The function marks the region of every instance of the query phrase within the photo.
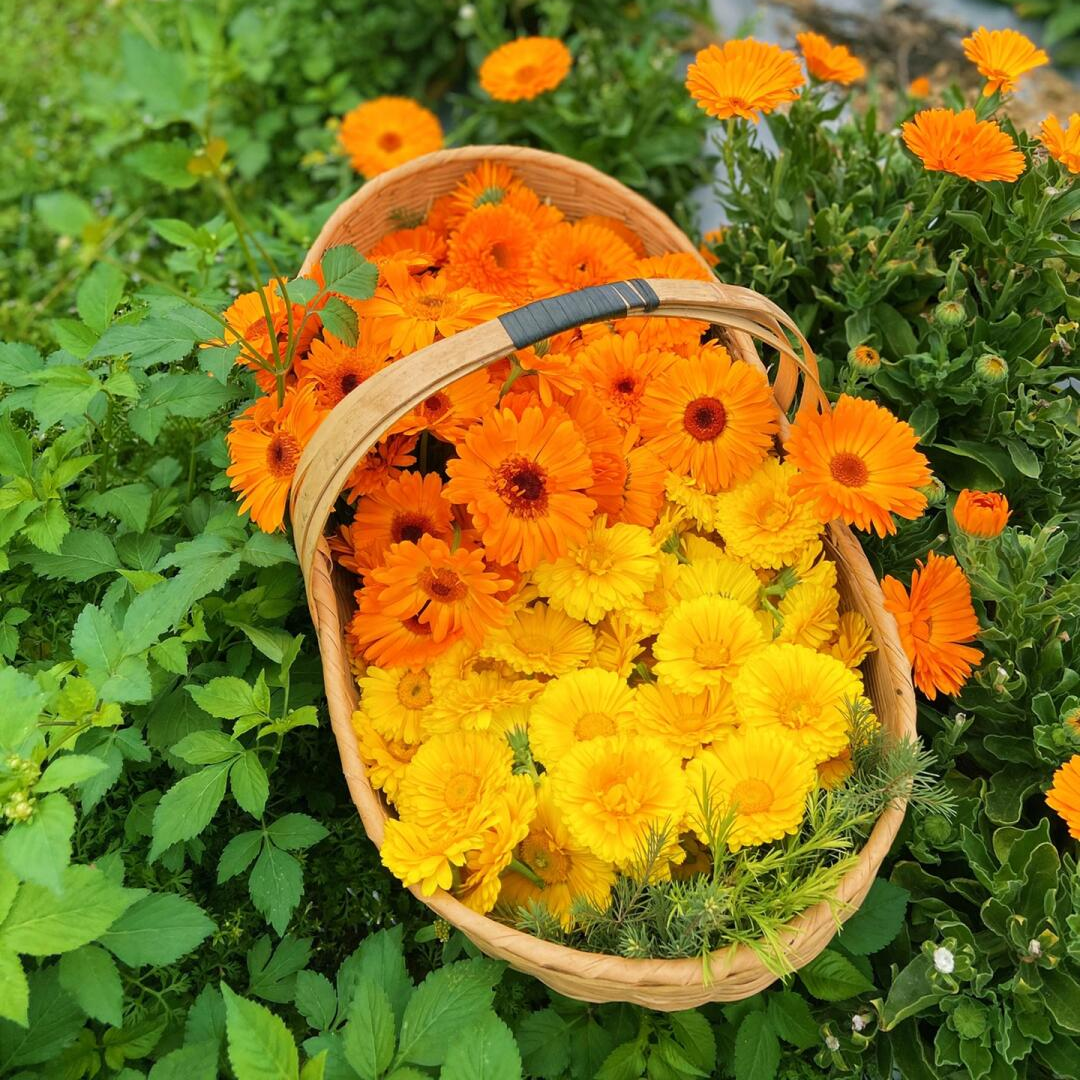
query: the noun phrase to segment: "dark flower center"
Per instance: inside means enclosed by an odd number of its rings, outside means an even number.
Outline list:
[[[727,425],[727,415],[723,403],[715,397],[705,396],[694,399],[686,407],[683,420],[685,430],[695,439],[702,442],[714,440],[722,433]]]

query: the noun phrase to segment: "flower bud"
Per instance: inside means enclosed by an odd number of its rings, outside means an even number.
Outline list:
[[[852,1030],[857,1033],[862,1032],[867,1026],[867,1019],[864,1015],[856,1013],[852,1016],[851,1023]]]
[[[871,375],[877,372],[881,365],[881,359],[878,350],[866,344],[861,344],[850,350],[848,354],[848,364],[860,374]]]
[[[942,974],[951,974],[955,968],[955,955],[948,949],[943,946],[935,949],[932,955],[932,958],[935,969]]]
[[[939,303],[934,309],[933,318],[934,322],[947,329],[956,329],[966,324],[968,318],[964,304],[957,300],[947,300]]]
[[[830,1034],[825,1036],[825,1045],[828,1050],[835,1053],[840,1049],[840,1040],[834,1035]]]
[[[1008,377],[1008,365],[1003,357],[991,353],[984,353],[975,362],[975,371],[979,380],[986,385],[990,386],[1002,384]]]
[[[946,494],[946,488],[943,482],[937,476],[932,476],[930,483],[918,489],[925,497],[929,506],[936,506],[940,505],[944,502]]]
[[[979,539],[992,539],[1000,535],[1007,523],[1011,512],[1007,499],[1003,494],[995,492],[983,492],[963,489],[957,499],[953,512],[956,523],[967,535]]]

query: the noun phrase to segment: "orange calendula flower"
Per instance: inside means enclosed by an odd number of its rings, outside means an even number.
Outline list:
[[[535,297],[544,298],[590,286],[622,280],[636,276],[637,258],[629,245],[611,230],[602,225],[580,223],[563,223],[543,233],[534,250],[529,284]]]
[[[394,435],[377,443],[356,466],[346,482],[344,493],[347,501],[354,502],[360,497],[380,489],[389,481],[400,475],[401,471],[416,463],[414,452],[417,441],[417,436]]]
[[[598,214],[590,214],[579,219],[579,223],[599,225],[612,231],[627,243],[639,258],[646,258],[646,251],[643,242],[638,234],[624,221],[620,219]]]
[[[796,39],[802,52],[807,69],[810,75],[820,80],[834,82],[846,87],[866,76],[866,66],[843,45],[833,45],[822,35],[811,32],[804,32],[796,35]]]
[[[572,65],[572,55],[564,43],[555,38],[535,36],[519,38],[498,47],[485,58],[478,72],[481,87],[495,100],[510,102],[529,100],[554,89],[564,80]]]
[[[966,576],[953,556],[942,557],[931,551],[924,566],[921,562],[913,573],[910,592],[895,578],[887,575],[882,582],[886,609],[896,617],[903,648],[913,666],[916,686],[932,701],[938,692],[956,695],[982,657],[981,650],[965,644],[975,639],[980,628],[972,603],[970,586]]]
[[[313,386],[288,389],[282,406],[278,407],[274,397],[261,398],[234,420],[226,439],[231,463],[227,471],[232,488],[242,496],[238,514],[250,511],[252,520],[265,532],[273,532],[283,528],[285,508],[292,479],[303,450],[326,414],[318,405]]]
[[[1080,174],[1080,113],[1072,113],[1069,118],[1068,126],[1064,128],[1052,113],[1041,124],[1039,139],[1046,149],[1050,156],[1062,163],[1071,173]]]
[[[552,227],[565,219],[562,211],[550,204],[541,201],[538,195],[524,184],[513,170],[499,162],[484,161],[460,180],[451,193],[436,200],[428,217],[428,226],[451,232],[457,228],[464,217],[471,211],[487,205],[509,205],[529,217],[535,229],[540,230]]]
[[[1047,805],[1058,813],[1067,825],[1071,837],[1080,840],[1080,755],[1075,755],[1054,773],[1053,784],[1046,796]]]
[[[988,80],[982,93],[987,97],[999,89],[1003,94],[1015,90],[1019,78],[1029,71],[1049,63],[1049,58],[1045,51],[1036,47],[1026,36],[1013,29],[990,30],[981,27],[962,41],[965,57],[975,65],[980,74]]]
[[[320,408],[330,410],[346,396],[387,364],[387,359],[382,351],[378,349],[363,335],[355,346],[349,346],[327,333],[324,340],[314,340],[303,365],[303,381],[313,383]]]
[[[994,120],[978,121],[974,110],[966,109],[958,113],[946,108],[923,110],[902,126],[903,139],[909,150],[919,157],[928,171],[942,171],[974,181],[1012,181],[1022,174],[1026,166],[1024,155],[1018,150],[1014,141]]]
[[[932,87],[929,79],[925,76],[918,76],[909,83],[907,90],[908,95],[912,98],[921,99],[928,97],[932,92]]]
[[[356,171],[368,179],[424,154],[440,149],[443,143],[443,131],[436,115],[410,98],[385,96],[361,104],[345,115],[338,131],[338,141]]]
[[[445,261],[447,254],[447,242],[442,235],[425,224],[416,227],[396,230],[383,237],[367,254],[367,258],[380,268],[380,276],[386,263],[394,262],[404,264],[411,273],[421,273],[441,266]]]
[[[443,338],[496,317],[508,309],[503,299],[466,288],[453,289],[444,275],[413,276],[401,264],[387,264],[384,268],[385,280],[373,297],[356,305],[360,316],[374,320],[373,336],[378,340],[386,342],[390,351],[398,355],[406,355],[432,344],[437,336]]]
[[[700,348],[696,356],[678,359],[650,383],[638,420],[652,450],[668,467],[701,483],[708,492],[717,492],[750,475],[766,456],[778,427],[778,410],[765,376],[745,363],[733,361],[724,346],[711,345]]]
[[[1007,497],[999,493],[974,491],[965,488],[958,496],[953,512],[957,525],[968,535],[982,539],[990,539],[999,535],[1006,526],[1010,513]]]
[[[443,389],[437,390],[426,398],[411,412],[395,423],[390,430],[394,433],[416,434],[427,429],[444,442],[457,442],[471,424],[485,415],[495,405],[499,390],[489,382],[485,371],[481,370],[462,377]]]
[[[795,100],[805,80],[795,55],[774,45],[749,38],[726,41],[723,46],[713,44],[698,52],[687,73],[686,86],[698,105],[711,116],[722,119],[737,116],[758,123],[761,114],[769,113],[782,103]]]
[[[624,427],[635,422],[647,388],[652,380],[668,368],[677,358],[675,354],[642,349],[637,333],[630,332],[622,336],[609,334],[594,341],[578,353],[577,362],[585,384],[592,387],[608,412]]]
[[[646,278],[672,278],[707,281],[712,281],[715,277],[691,252],[669,252],[640,259],[638,263],[636,276]]]
[[[501,296],[515,303],[522,303],[531,298],[529,291],[529,275],[537,234],[533,219],[525,212],[506,202],[483,205],[465,215],[450,241],[449,260],[446,270],[451,286],[467,286],[482,292]]]
[[[543,559],[553,559],[566,553],[570,543],[580,541],[586,534],[596,502],[584,492],[593,482],[592,462],[582,437],[562,409],[547,416],[537,405],[525,408],[520,419],[510,409],[501,409],[471,428],[458,448],[460,457],[448,461],[445,496],[454,503],[465,504],[491,556],[500,563],[518,562],[522,570],[531,570]]]
[[[826,522],[839,517],[865,531],[873,528],[880,537],[897,531],[892,514],[911,519],[920,516],[926,508],[926,497],[919,489],[930,483],[931,475],[926,458],[916,449],[917,437],[910,426],[873,401],[842,395],[830,413],[804,413],[794,422],[785,446],[788,458],[800,471],[791,481],[791,490],[815,502],[820,520]]]
[[[723,242],[727,230],[723,227],[711,230],[705,233],[699,246],[699,252],[711,268],[715,268],[719,264],[719,259],[715,253],[714,248]]]

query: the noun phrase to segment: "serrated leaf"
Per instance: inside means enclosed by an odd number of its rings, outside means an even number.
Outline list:
[[[252,900],[256,908],[279,934],[283,934],[293,911],[299,903],[303,893],[303,873],[300,863],[292,856],[271,844],[264,844],[249,878],[249,889]]]
[[[204,765],[232,761],[244,753],[244,746],[236,740],[221,732],[210,730],[193,732],[181,739],[171,747],[171,752],[190,764]]]
[[[56,791],[65,787],[80,784],[103,770],[106,765],[98,758],[80,754],[65,754],[52,759],[36,786],[36,793]]]
[[[299,1069],[298,1051],[292,1037],[283,1021],[263,1006],[240,997],[222,982],[221,989],[225,1003],[229,1061],[238,1080],[297,1080]]]
[[[75,817],[73,806],[63,794],[52,793],[37,801],[29,821],[13,823],[0,841],[0,854],[12,870],[25,881],[56,892],[62,888],[62,880],[71,857],[71,838],[74,831]]]
[[[452,1040],[440,1073],[440,1080],[520,1080],[522,1073],[521,1056],[510,1029],[493,1012],[489,1012],[471,1024]]]
[[[131,906],[100,938],[100,942],[124,963],[134,967],[150,964],[160,966],[173,963],[194,948],[217,928],[197,904],[179,895],[167,893],[148,896]]]
[[[78,320],[70,319],[54,319],[51,325],[53,335],[59,348],[69,353],[76,358],[81,360],[86,358],[98,339],[99,334]]]
[[[321,267],[327,291],[354,299],[365,300],[373,296],[378,277],[378,271],[375,264],[368,262],[358,250],[350,245],[340,245],[325,250],[321,260]]]
[[[222,719],[236,719],[242,716],[261,713],[251,685],[241,679],[231,676],[226,676],[214,679],[204,686],[188,686],[186,689],[200,709],[212,716]]]
[[[739,1026],[735,1041],[734,1070],[735,1080],[773,1080],[780,1062],[780,1044],[765,1012],[755,1011],[746,1015]]]
[[[85,504],[98,516],[112,516],[131,531],[139,533],[146,531],[153,502],[153,491],[148,485],[141,483],[132,483],[112,488],[100,494],[94,494],[85,500]]]
[[[122,1011],[123,989],[115,961],[107,951],[95,945],[87,945],[61,956],[59,964],[60,983],[88,1016],[116,1027],[121,1026],[123,1017]]]
[[[519,1024],[516,1033],[518,1045],[529,1074],[544,1080],[560,1080],[570,1063],[570,1046],[568,1038],[568,1026],[566,1020],[550,1007],[526,1015]]]
[[[801,1051],[814,1045],[820,1038],[818,1025],[814,1021],[806,1000],[802,995],[790,991],[784,990],[769,993],[767,1000],[767,1013],[774,1029],[782,1039]]]
[[[287,933],[275,948],[271,949],[271,937],[263,934],[247,954],[247,964],[249,975],[248,993],[278,1003],[287,1003],[293,1000],[297,973],[306,966],[311,956],[311,938],[294,938]]]
[[[885,947],[895,938],[903,924],[910,894],[905,890],[879,877],[874,882],[861,906],[842,927],[837,941],[852,953],[859,955],[868,955]]]
[[[395,1049],[395,1025],[393,1013],[386,993],[369,977],[360,982],[347,1013],[348,1021],[343,1032],[343,1046],[347,1062],[363,1080],[376,1080],[389,1066]]]
[[[58,972],[54,966],[32,972],[28,980],[30,989],[27,1025],[25,1030],[0,1020],[0,1076],[11,1076],[18,1073],[18,1066],[33,1065],[56,1059],[60,1052],[74,1039],[85,1023],[85,1015],[59,984]]]
[[[218,865],[217,880],[219,884],[244,871],[256,857],[263,843],[262,833],[256,829],[242,833],[232,838],[222,851]]]
[[[369,978],[386,992],[394,1012],[396,1024],[401,1024],[407,1004],[415,991],[405,966],[403,951],[403,928],[399,925],[393,928],[381,930],[365,938],[357,949],[341,964],[337,976],[338,999],[343,1005],[349,1003],[361,979]]]
[[[282,816],[268,826],[267,831],[274,843],[287,850],[303,850],[316,844],[328,835],[328,830],[308,815],[297,813],[291,813]]]
[[[15,426],[9,416],[0,416],[0,475],[29,478],[32,471],[32,452],[30,440],[26,433]]]
[[[148,1080],[218,1080],[218,1045],[214,1042],[202,1042],[182,1047],[167,1054],[157,1060],[149,1072]]]
[[[234,797],[241,808],[257,819],[261,818],[269,793],[269,782],[256,750],[252,749],[247,751],[233,763],[230,772],[230,786]]]
[[[25,1028],[28,1024],[29,984],[20,959],[13,951],[0,948],[0,1017],[5,1018]]]
[[[155,810],[153,822],[153,840],[149,855],[151,862],[173,844],[191,839],[205,829],[217,811],[225,794],[229,762],[207,765],[197,773],[182,779],[166,792]]]
[[[297,972],[295,987],[294,1000],[296,1007],[312,1028],[319,1031],[329,1029],[333,1023],[337,1009],[337,996],[331,981],[320,973],[308,970]]]
[[[814,997],[824,1001],[840,1001],[874,989],[873,984],[847,959],[837,952],[827,949],[798,971],[799,978]]]
[[[73,529],[63,538],[59,553],[29,552],[20,558],[38,574],[49,579],[61,579],[77,583],[82,583],[102,574],[113,572],[120,566],[116,551],[105,532]]]
[[[125,278],[121,271],[109,263],[97,263],[81,284],[76,295],[76,305],[80,317],[87,326],[98,333],[102,332],[109,323],[123,295]]]
[[[33,512],[27,519],[23,527],[26,538],[43,552],[60,553],[61,545],[70,528],[70,522],[59,499],[49,499],[45,504]]]
[[[124,158],[124,163],[144,176],[171,189],[183,189],[191,187],[198,183],[199,178],[188,170],[187,166],[193,151],[184,143],[177,141],[147,143],[128,153]]]
[[[358,334],[358,320],[355,310],[344,301],[332,295],[320,310],[319,314],[325,330],[350,347],[356,345]]]

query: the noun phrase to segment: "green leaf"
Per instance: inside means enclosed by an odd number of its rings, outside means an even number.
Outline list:
[[[407,1004],[415,991],[405,966],[403,951],[403,928],[399,925],[367,936],[353,954],[341,964],[337,977],[337,994],[339,1001],[345,1004],[351,1001],[360,980],[369,978],[386,992],[394,1012],[396,1022],[400,1027]]]
[[[1080,983],[1060,966],[1052,970],[1043,971],[1043,1000],[1048,1011],[1061,1029],[1075,1035],[1080,1033]]]
[[[344,301],[332,295],[320,310],[319,314],[325,330],[348,346],[356,345],[358,334],[358,320],[355,310]]]
[[[85,359],[96,343],[99,334],[78,320],[70,319],[54,319],[51,325],[53,335],[59,347],[78,359]]]
[[[70,523],[62,504],[58,499],[49,499],[45,504],[30,515],[23,527],[24,534],[30,542],[44,552],[59,553],[61,549],[61,544],[70,529]]]
[[[24,1027],[28,1024],[29,986],[20,958],[14,952],[6,949],[0,949],[0,1016]]]
[[[310,1027],[320,1031],[329,1029],[333,1023],[337,1009],[337,996],[332,984],[324,975],[310,970],[304,970],[297,973],[294,1000],[296,1007],[307,1021]]]
[[[10,416],[0,416],[0,474],[8,476],[30,478],[32,470],[32,451],[29,437],[20,429],[15,427]]]
[[[125,964],[136,967],[148,964],[159,966],[173,963],[201,943],[216,927],[197,904],[173,892],[148,896],[134,904],[100,938],[100,942]]]
[[[785,990],[769,993],[767,1000],[767,1013],[773,1028],[781,1038],[799,1050],[803,1050],[815,1045],[820,1039],[819,1028],[813,1018],[806,1000],[802,995]]]
[[[755,1011],[746,1015],[740,1023],[736,1037],[734,1059],[734,1070],[735,1080],[773,1080],[778,1068],[781,1054],[779,1042],[766,1013]]]
[[[207,765],[197,773],[179,780],[162,798],[155,811],[153,821],[153,840],[149,855],[151,863],[173,844],[191,839],[205,829],[218,809],[225,793],[229,762]]]
[[[228,346],[211,346],[200,348],[197,357],[200,370],[210,375],[216,380],[223,384],[227,382],[235,366],[240,350],[240,342],[236,342]]]
[[[0,945],[16,952],[36,956],[44,956],[73,951],[100,936],[139,899],[140,891],[123,888],[100,870],[87,866],[70,866],[62,877],[63,891],[58,894],[40,885],[26,882],[21,886],[9,912],[0,927]]]
[[[69,192],[56,192],[37,196],[34,202],[34,210],[45,226],[54,233],[64,236],[79,237],[86,226],[96,220],[96,215],[89,202],[76,194]]]
[[[75,819],[74,809],[66,797],[58,793],[52,793],[36,801],[32,816],[28,821],[14,823],[0,840],[0,852],[9,867],[23,880],[56,892],[61,891],[64,872],[71,858],[71,838],[74,831]]]
[[[142,175],[171,189],[183,189],[191,187],[198,183],[199,177],[188,171],[187,165],[192,156],[192,150],[184,143],[178,141],[146,143],[127,154],[124,158],[125,165],[134,169]]]
[[[294,996],[297,973],[306,966],[311,957],[311,938],[294,938],[287,933],[271,953],[271,939],[269,935],[262,935],[246,955],[249,975],[248,993],[281,1004],[292,1002]]]
[[[878,877],[874,882],[861,906],[842,927],[838,941],[851,952],[860,955],[871,954],[887,946],[898,934],[903,923],[910,895],[907,891]]]
[[[65,754],[53,759],[35,787],[37,793],[56,791],[62,788],[79,784],[105,769],[105,764],[101,759],[87,755],[73,754]]]
[[[245,752],[242,744],[224,733],[211,730],[193,732],[181,739],[171,748],[171,752],[190,764],[201,765],[232,761]]]
[[[1041,463],[1036,455],[1027,444],[1015,439],[1011,439],[1006,442],[1006,447],[1013,463],[1019,472],[1026,477],[1037,479],[1041,473]]]
[[[638,1080],[645,1075],[646,1061],[645,1054],[638,1041],[634,1040],[615,1047],[605,1059],[599,1071],[595,1073],[595,1080]],[[671,1076],[665,1073],[660,1075]]]
[[[244,680],[229,676],[214,679],[204,686],[188,686],[187,690],[197,705],[205,712],[212,716],[223,719],[234,719],[253,714],[262,714],[255,697],[253,688]]]
[[[121,271],[109,263],[98,263],[83,281],[76,294],[76,305],[80,317],[85,324],[97,333],[101,333],[108,325],[123,295],[125,282],[125,277]]]
[[[242,809],[257,819],[261,819],[269,793],[269,782],[256,750],[252,749],[247,751],[233,763],[230,772],[230,784],[233,796]]]
[[[120,565],[116,552],[110,539],[104,532],[73,529],[63,538],[59,553],[29,552],[21,557],[35,573],[49,579],[61,579],[76,583],[82,583],[102,574],[116,571]]]
[[[284,1022],[263,1006],[239,997],[223,982],[221,988],[225,1003],[229,1061],[238,1080],[298,1080],[299,1064],[297,1048]]]
[[[873,984],[847,959],[835,951],[826,950],[799,971],[800,979],[812,995],[822,1001],[840,1001],[874,989]]]
[[[316,844],[328,835],[328,830],[308,815],[297,813],[292,813],[281,816],[267,828],[268,834],[276,845],[290,851],[303,850]]]
[[[510,1029],[493,1013],[489,1012],[463,1030],[457,1038],[452,1039],[440,1075],[440,1080],[521,1080],[522,1064],[519,1051]]]
[[[234,623],[236,627],[241,630],[261,653],[276,664],[281,664],[287,650],[295,639],[285,631],[254,626],[244,623]]]
[[[0,383],[5,383],[12,388],[22,388],[36,385],[45,364],[40,353],[29,344],[0,342]],[[0,429],[4,422],[0,419]],[[0,437],[0,446],[4,441]]]
[[[370,979],[363,979],[358,987],[348,1011],[348,1021],[343,1033],[343,1045],[346,1059],[362,1080],[376,1080],[389,1066],[395,1049],[395,1025],[393,1013],[386,993]]]
[[[122,1023],[122,1007],[123,991],[119,973],[112,956],[99,946],[87,945],[61,956],[59,964],[60,983],[89,1017],[118,1028]]]
[[[56,967],[31,972],[29,979],[30,992],[27,1025],[25,1029],[6,1021],[0,1021],[0,1076],[12,1076],[17,1066],[38,1064],[55,1059],[84,1026],[85,1016],[70,997],[60,986]]]
[[[439,1065],[445,1060],[446,1054],[456,1035],[466,1026],[476,1021],[492,1006],[494,985],[502,975],[502,966],[485,958],[455,963],[431,973],[417,989],[407,1004],[401,1025],[398,1060],[421,1065]]]
[[[112,488],[100,494],[93,494],[84,502],[98,516],[112,516],[131,531],[139,533],[144,532],[147,528],[153,503],[153,491],[148,485],[141,483],[132,483]]]
[[[519,1023],[516,1033],[518,1045],[529,1074],[544,1080],[560,1080],[570,1065],[570,1046],[568,1038],[568,1026],[566,1020],[550,1007],[527,1014]]]
[[[893,979],[881,1012],[881,1030],[891,1030],[908,1018],[916,1015],[933,1006],[942,993],[936,990],[930,980],[931,958],[920,953]]]
[[[156,233],[169,243],[179,247],[200,248],[200,244],[198,230],[183,220],[174,218],[162,219],[150,219],[149,225]]]
[[[218,1080],[218,1045],[213,1042],[204,1042],[182,1047],[167,1054],[157,1060],[149,1072],[148,1080]]]
[[[701,1013],[694,1010],[671,1013],[669,1017],[675,1038],[685,1056],[693,1066],[711,1076],[716,1066],[717,1050],[715,1037],[710,1023]]]
[[[328,1051],[323,1050],[305,1062],[300,1073],[300,1080],[325,1080],[328,1057]]]
[[[239,834],[231,839],[223,850],[218,864],[217,881],[220,884],[244,871],[256,857],[263,843],[263,833],[258,830],[251,830]]]
[[[293,911],[299,903],[303,893],[303,871],[299,862],[292,856],[271,844],[264,844],[249,878],[249,889],[252,900],[256,908],[279,934],[283,934]]]
[[[961,211],[951,210],[946,212],[946,217],[964,229],[980,243],[992,248],[994,244],[987,232],[984,224],[982,215],[969,211]]]
[[[373,296],[378,277],[377,267],[365,259],[358,250],[350,245],[341,245],[326,249],[321,260],[321,266],[327,291],[358,300],[364,300]]]
[[[94,375],[81,367],[66,365],[53,365],[46,368],[39,377],[41,382],[33,396],[32,409],[41,427],[47,428],[68,417],[81,418],[97,394],[101,392],[100,384]]]

